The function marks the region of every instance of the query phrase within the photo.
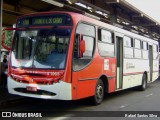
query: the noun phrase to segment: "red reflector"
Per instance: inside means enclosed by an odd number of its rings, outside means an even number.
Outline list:
[[[28,86],[26,87],[27,91],[37,91],[37,87],[34,87]]]

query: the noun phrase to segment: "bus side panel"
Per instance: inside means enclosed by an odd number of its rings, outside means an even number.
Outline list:
[[[98,79],[103,73],[102,69],[103,65],[103,59],[99,59],[99,57],[97,60],[97,54],[95,54],[95,58],[94,56],[93,61],[91,61],[91,63],[83,69],[79,71],[78,70],[78,75],[77,79],[78,77],[77,92],[77,99],[83,98],[91,96],[93,96],[95,91],[96,84]]]
[[[116,88],[115,84],[116,86],[116,58],[104,58],[103,69],[104,74],[107,76],[108,82],[108,93],[114,92]]]
[[[152,78],[152,82],[154,81],[158,78],[159,72],[158,74],[159,68],[159,57],[158,48],[154,46],[156,46],[157,45],[153,45],[153,71]]]
[[[115,90],[116,76],[115,78],[116,74],[116,59],[114,58],[107,58],[103,59],[100,59],[96,61],[93,62],[93,64],[94,65],[88,66],[92,68],[86,68],[86,69],[81,71],[78,76],[79,76],[79,78],[77,90],[77,99],[83,98],[91,96],[93,96],[95,92],[96,82],[97,84],[97,79],[101,77],[102,75],[106,75],[106,76],[108,79],[108,93],[114,92]],[[90,78],[98,78],[96,79],[88,79]],[[87,73],[89,74],[86,74]]]
[[[142,84],[142,78],[143,74],[146,70],[147,73],[149,70],[149,61],[144,59],[129,59],[125,58],[124,61],[123,81],[123,89],[126,89],[132,87],[138,86]]]
[[[77,98],[77,89],[78,79],[77,81],[78,77],[77,79],[78,73],[76,72],[72,72],[72,100],[76,100]]]
[[[94,80],[83,80],[78,82],[77,97],[77,99],[85,98],[91,96],[95,95],[94,94],[97,81],[96,79]]]
[[[109,84],[108,89],[108,93],[110,93],[115,92],[116,87],[115,89],[116,81],[116,77],[112,77],[114,78],[108,80],[108,86]]]
[[[158,68],[159,64],[159,61],[157,60],[153,60],[153,74],[152,79],[153,77],[152,81],[154,81],[158,78],[159,74]]]

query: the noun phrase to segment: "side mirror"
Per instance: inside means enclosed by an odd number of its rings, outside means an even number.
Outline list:
[[[80,40],[79,43],[79,58],[83,57],[83,53],[85,52],[85,41],[84,40]]]
[[[9,51],[10,51],[11,47],[14,34],[14,33],[16,29],[17,28],[5,28],[4,30],[3,28],[2,35],[2,43],[1,43],[3,47]]]
[[[85,51],[85,41],[84,40],[80,40],[80,54],[83,54]]]

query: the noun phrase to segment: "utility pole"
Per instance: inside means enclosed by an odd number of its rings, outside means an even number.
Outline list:
[[[0,0],[0,58],[1,58],[1,43],[2,43],[2,13],[3,13],[3,0]],[[1,78],[1,64],[0,64],[0,80],[2,80],[2,78]],[[1,59],[0,59],[1,60]],[[1,61],[0,61],[1,62]]]

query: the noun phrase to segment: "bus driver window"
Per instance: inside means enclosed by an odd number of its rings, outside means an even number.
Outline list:
[[[95,28],[93,26],[82,23],[78,25],[76,33],[77,33],[75,37],[74,45],[73,54],[73,70],[76,71],[82,69],[88,65],[91,61],[93,57],[94,50],[95,40]],[[79,47],[80,47],[79,42],[82,40],[84,40],[85,44],[85,50],[83,54],[81,55],[80,56]]]

